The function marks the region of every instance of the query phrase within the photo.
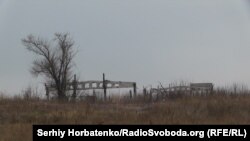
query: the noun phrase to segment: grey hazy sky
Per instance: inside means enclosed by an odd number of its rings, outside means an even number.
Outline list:
[[[55,32],[70,32],[76,42],[76,46],[79,52],[75,60],[77,66],[75,72],[80,75],[82,80],[95,79],[99,80],[104,71],[109,79],[113,80],[136,81],[140,87],[150,85],[157,86],[159,81],[165,84],[174,81],[185,80],[195,82],[212,82],[216,85],[222,85],[235,82],[244,83],[250,86],[250,11],[249,6],[246,0],[0,0],[0,90],[12,94],[18,93],[28,85],[41,86],[43,80],[33,78],[29,72],[32,60],[37,57],[26,51],[25,47],[21,44],[21,39],[31,33],[43,37],[50,39]]]

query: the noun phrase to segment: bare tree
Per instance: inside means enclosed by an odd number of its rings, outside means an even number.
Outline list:
[[[31,73],[36,76],[41,75],[50,80],[55,87],[57,92],[58,99],[61,100],[65,100],[67,99],[66,92],[67,84],[70,80],[72,75],[71,73],[73,65],[72,66],[72,61],[76,53],[73,48],[74,42],[68,33],[55,33],[55,39],[50,41],[48,40],[42,39],[37,37],[37,38],[32,35],[27,36],[26,38],[22,40],[23,45],[26,46],[27,50],[28,50],[34,53],[39,56],[39,58],[35,60],[34,59],[32,70],[31,68]]]

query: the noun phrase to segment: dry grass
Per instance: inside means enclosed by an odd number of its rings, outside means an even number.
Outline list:
[[[35,124],[250,124],[250,95],[233,96],[218,95],[203,97],[198,96],[178,98],[173,100],[169,100],[162,102],[151,103],[137,102],[113,102],[89,104],[85,102],[69,103],[60,103],[53,101],[46,101],[32,100],[26,101],[18,99],[0,99],[0,141],[25,141],[32,140],[32,125]]]

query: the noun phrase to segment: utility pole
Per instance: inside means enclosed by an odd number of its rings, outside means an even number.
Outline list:
[[[77,86],[76,74],[74,75],[73,86],[73,95],[72,96],[73,100],[76,100],[76,96]]]
[[[137,91],[136,87],[137,89],[136,83],[133,83],[134,95],[135,99],[137,95]]]
[[[107,99],[107,89],[105,77],[105,74],[103,72],[103,82],[104,96],[104,101],[108,100]]]
[[[47,100],[49,100],[49,89],[47,85],[46,84],[45,82],[45,87]]]

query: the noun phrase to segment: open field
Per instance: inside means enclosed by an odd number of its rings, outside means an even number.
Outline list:
[[[133,102],[118,101],[118,100],[105,103],[98,102],[90,104],[85,102],[67,103],[61,103],[53,101],[34,100],[8,99],[2,98],[0,101],[0,141],[27,141],[32,140],[32,124],[250,124],[250,95],[229,96],[221,95],[214,95],[212,96],[197,96],[178,98],[162,102],[148,103],[141,101]]]

